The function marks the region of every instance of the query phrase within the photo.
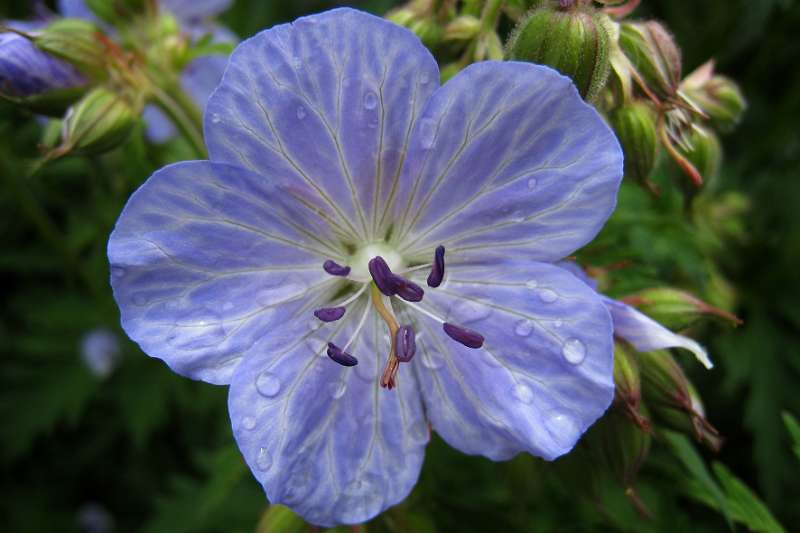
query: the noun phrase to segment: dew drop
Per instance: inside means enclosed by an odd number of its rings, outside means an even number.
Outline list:
[[[550,289],[545,288],[538,291],[538,295],[542,302],[551,303],[555,302],[558,298],[558,294],[554,291]]]
[[[115,279],[120,279],[124,277],[126,273],[125,269],[121,267],[112,267],[111,272],[112,277],[117,278]]]
[[[515,328],[515,333],[522,337],[526,337],[530,335],[532,331],[533,327],[531,321],[526,319],[521,319],[517,324]]]
[[[427,73],[423,73],[420,77],[420,83],[421,85],[425,85],[429,83],[430,82],[430,78],[428,74]]]
[[[302,67],[302,62],[300,58],[298,57],[293,57],[292,62],[294,68],[298,70]]]
[[[378,512],[381,508],[383,504],[383,493],[379,488],[381,483],[368,474],[362,478],[351,482],[345,486],[340,497],[337,501],[336,507],[340,510],[340,516],[344,522],[351,523],[362,522]]]
[[[262,447],[259,450],[256,460],[256,465],[259,470],[264,471],[268,470],[272,464],[272,459],[267,449]]]
[[[329,390],[330,396],[334,399],[338,399],[342,397],[345,393],[347,388],[346,383],[342,382],[334,382],[329,384]]]
[[[533,290],[534,288],[535,290],[538,286],[538,282],[535,280],[531,279],[526,282],[526,287]]]
[[[459,323],[464,323],[466,324],[485,319],[490,315],[492,311],[490,307],[476,302],[466,301],[454,309]]]
[[[249,416],[242,419],[242,427],[247,430],[251,430],[255,428],[256,424],[256,420],[252,417],[249,417]]]
[[[363,103],[364,107],[369,110],[374,109],[377,105],[378,100],[376,95],[373,91],[368,91],[364,94]]]
[[[218,113],[213,113],[211,116],[211,121],[213,124],[217,124],[221,122],[222,118],[221,117]]]
[[[279,379],[272,373],[268,371],[264,371],[257,376],[256,383],[256,387],[259,393],[265,397],[270,398],[278,394],[281,386]]]
[[[419,420],[412,425],[409,431],[410,436],[413,441],[423,443],[428,441],[429,437],[429,428],[427,423],[423,420]]]
[[[420,139],[420,143],[423,149],[429,149],[433,147],[437,132],[437,124],[433,119],[421,119],[419,133]]]
[[[375,117],[368,122],[368,127],[373,128],[377,128],[379,124],[377,117]]]
[[[568,363],[575,365],[581,364],[584,360],[587,352],[585,344],[577,338],[571,338],[564,342],[562,349],[562,354]]]
[[[534,394],[530,387],[524,384],[520,384],[515,385],[512,389],[512,393],[515,398],[522,403],[526,404],[530,404],[533,400]]]
[[[547,417],[546,426],[547,430],[553,438],[558,446],[566,448],[571,447],[577,439],[581,431],[573,418],[563,413],[556,412],[551,414]]]
[[[137,306],[142,306],[146,304],[147,302],[147,298],[142,294],[137,294],[132,297],[133,303]]]
[[[296,110],[296,115],[299,120],[303,120],[306,116],[307,114],[305,108],[302,106],[298,106]]]
[[[559,319],[556,319],[553,324],[555,328],[561,328],[563,325],[563,321]]]
[[[538,183],[536,179],[534,178],[530,178],[527,182],[527,186],[529,190],[533,190],[537,187]]]

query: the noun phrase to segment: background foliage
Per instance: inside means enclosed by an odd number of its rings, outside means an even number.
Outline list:
[[[685,201],[670,165],[663,164],[657,176],[666,194],[656,201],[635,186],[624,185],[616,215],[595,243],[582,253],[582,259],[601,265],[626,259],[630,266],[612,275],[611,295],[665,283],[704,288],[699,295],[714,303],[734,301],[744,325],[734,329],[712,323],[700,331],[718,366],[711,373],[689,364],[686,369],[704,398],[709,417],[727,440],[718,456],[698,450],[679,434],[664,434],[636,486],[652,517],[642,518],[615,483],[599,478],[602,500],[583,498],[590,476],[570,471],[570,459],[551,465],[524,455],[504,464],[462,455],[433,438],[419,484],[407,501],[367,525],[369,531],[554,531],[598,529],[715,531],[733,527],[776,531],[780,526],[800,523],[800,458],[797,425],[787,413],[800,413],[800,286],[797,273],[800,262],[800,76],[799,3],[793,0],[645,0],[637,15],[663,19],[682,45],[687,72],[713,55],[719,71],[739,81],[751,105],[741,127],[724,139],[726,158],[721,174],[692,204],[697,225],[687,224]],[[98,504],[112,515],[116,532],[253,531],[267,504],[234,445],[226,408],[226,389],[179,378],[159,361],[143,356],[118,328],[118,311],[110,295],[105,248],[107,237],[128,195],[163,163],[186,158],[187,147],[177,141],[157,148],[145,143],[140,133],[121,149],[97,159],[68,158],[47,166],[32,178],[27,177],[42,127],[19,109],[0,104],[0,276],[0,494],[0,518],[6,531],[80,531],[90,504]],[[223,21],[243,38],[274,24],[332,6],[335,2],[238,0]],[[124,349],[120,366],[106,380],[97,379],[82,364],[79,354],[82,335],[101,326],[118,333]],[[29,5],[8,0],[0,3],[0,18],[24,18]],[[271,514],[262,519],[262,530],[277,530],[292,519]],[[392,5],[390,1],[358,2],[358,7],[383,15]]]

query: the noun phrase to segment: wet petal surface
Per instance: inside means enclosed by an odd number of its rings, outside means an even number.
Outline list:
[[[343,346],[351,336],[366,304],[366,299],[335,326],[326,326],[312,332],[296,328],[282,336],[253,346],[252,353],[237,370],[230,388],[229,406],[235,436],[248,465],[263,486],[271,503],[285,503],[311,523],[326,526],[364,522],[407,496],[418,478],[429,433],[423,410],[421,396],[413,373],[407,368],[399,375],[397,388],[388,394],[378,385],[378,373],[388,349],[388,337],[383,323],[375,316],[369,317],[364,330],[348,350],[360,360],[355,367],[345,367],[335,363],[324,354],[328,341]]]
[[[401,321],[414,324],[417,334],[417,355],[411,363],[419,380],[433,428],[451,445],[467,453],[484,455],[495,460],[507,459],[521,451],[526,451],[547,459],[553,459],[569,451],[587,428],[605,411],[613,396],[612,319],[595,293],[564,270],[549,264],[510,260],[485,264],[460,265],[455,258],[450,273],[441,287],[427,294],[423,307],[438,311],[445,320],[479,332],[486,339],[481,349],[470,349],[451,340],[434,321],[408,310],[401,311]]]
[[[354,237],[370,237],[389,222],[383,218],[384,206],[395,193],[414,118],[438,83],[438,68],[433,58],[412,33],[382,19],[349,9],[337,9],[269,29],[242,43],[233,54],[222,83],[210,99],[205,119],[206,138],[212,160],[240,165],[265,174],[290,177],[314,189],[320,202],[326,204],[341,226]]]
[[[156,173],[131,197],[110,238],[108,249],[114,294],[122,314],[122,324],[129,336],[149,355],[163,359],[179,374],[215,383],[227,383],[240,358],[257,339],[268,338],[277,325],[293,319],[313,320],[310,307],[334,290],[337,282],[320,268],[326,258],[341,256],[326,225],[313,219],[311,212],[294,199],[295,192],[243,169],[206,162],[187,162],[168,166]]]
[[[426,255],[441,243],[449,250],[480,258],[518,256],[544,261],[559,260],[593,239],[612,211],[622,174],[622,153],[614,135],[596,111],[582,100],[569,80],[548,67],[524,63],[486,61],[469,66],[434,93],[416,123],[396,205],[402,231],[402,251],[411,255]]]

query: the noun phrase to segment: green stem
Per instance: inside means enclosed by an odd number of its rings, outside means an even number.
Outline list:
[[[207,159],[207,153],[203,137],[202,117],[197,107],[180,87],[174,86],[169,92],[164,90],[156,84],[151,84],[150,90],[155,104],[169,117],[181,133],[191,144],[199,159]]]
[[[481,16],[481,25],[482,31],[493,31],[496,29],[504,0],[488,0],[485,4]]]

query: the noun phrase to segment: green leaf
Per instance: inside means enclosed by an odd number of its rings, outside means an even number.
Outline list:
[[[728,507],[726,498],[723,492],[708,470],[703,460],[687,437],[679,433],[665,430],[659,433],[667,442],[680,460],[692,476],[692,490],[697,491],[714,503],[713,507],[721,513],[732,529],[731,517]]]
[[[765,532],[785,532],[784,528],[776,521],[769,510],[750,488],[737,478],[722,463],[716,462],[713,465],[713,470],[722,485],[727,497],[728,508],[733,519],[754,531]]]
[[[784,411],[782,414],[783,421],[793,441],[792,448],[796,456],[800,459],[800,424],[795,417],[788,412]]]

